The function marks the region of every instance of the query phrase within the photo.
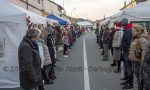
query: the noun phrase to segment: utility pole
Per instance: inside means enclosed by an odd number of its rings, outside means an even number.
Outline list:
[[[63,0],[63,8],[65,8],[65,0]]]

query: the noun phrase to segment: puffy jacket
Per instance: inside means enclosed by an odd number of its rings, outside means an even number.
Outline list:
[[[42,79],[41,70],[41,60],[38,50],[38,46],[34,44],[33,43],[29,38],[25,37],[24,38],[20,44],[18,52],[19,67],[20,81],[20,87],[24,89],[32,89],[36,87],[40,84],[41,84]]]
[[[133,38],[131,45],[130,46],[129,56],[129,60],[134,61],[143,62],[144,60],[144,54],[145,50],[144,52],[147,41],[147,37],[146,34],[140,34],[142,35],[134,36],[134,40]],[[140,49],[142,53],[142,54],[141,58],[137,58],[135,54],[135,50],[139,50]]]
[[[111,46],[119,48],[121,45],[123,35],[123,31],[116,31],[114,36],[113,39],[113,45]]]

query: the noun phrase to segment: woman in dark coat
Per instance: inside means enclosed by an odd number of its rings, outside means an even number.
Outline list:
[[[20,87],[25,90],[35,90],[42,81],[41,68],[41,60],[38,49],[38,45],[37,45],[36,41],[38,38],[38,36],[39,32],[37,30],[33,29],[29,30],[28,30],[26,35],[23,39],[19,47],[18,53],[19,59],[19,66],[20,82]]]

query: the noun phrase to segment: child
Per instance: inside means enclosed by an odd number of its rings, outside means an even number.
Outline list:
[[[69,44],[68,43],[68,37],[65,31],[63,34],[63,35],[62,39],[64,47],[64,52],[63,50],[64,57],[68,57],[67,54]]]

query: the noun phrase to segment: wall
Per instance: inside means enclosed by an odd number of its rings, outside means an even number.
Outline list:
[[[29,10],[30,11],[42,16],[43,14],[42,15],[43,5],[43,0],[11,0],[6,0],[18,6]],[[28,1],[28,5],[27,2],[27,1]],[[39,2],[41,3],[38,3]]]
[[[44,8],[46,12],[50,14],[54,14],[60,16],[61,12],[59,10],[58,5],[52,2],[52,1],[45,0],[43,1],[44,5]]]

